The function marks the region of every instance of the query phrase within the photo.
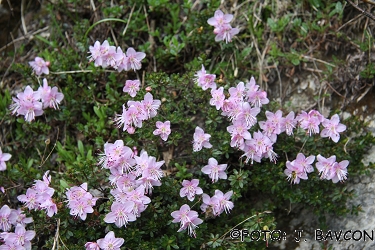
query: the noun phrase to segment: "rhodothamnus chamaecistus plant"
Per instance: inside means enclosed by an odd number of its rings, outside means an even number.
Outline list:
[[[140,50],[151,51],[146,61],[146,55],[125,44],[135,46],[143,39],[130,41],[124,36],[121,42],[127,49],[96,41],[89,49],[89,59],[76,65],[61,56],[54,66],[66,64],[66,72],[52,72],[65,94],[59,93],[57,87],[49,87],[46,78],[36,92],[31,85],[13,99],[12,114],[25,116],[26,121],[37,120],[30,124],[17,119],[16,133],[21,134],[23,130],[36,136],[31,141],[42,160],[34,169],[35,159],[17,161],[19,157],[13,154],[11,171],[4,172],[10,176],[17,174],[26,180],[37,173],[35,169],[46,168],[57,178],[38,181],[22,195],[18,197],[25,213],[44,210],[46,214],[36,217],[35,229],[38,233],[38,248],[52,248],[53,240],[44,240],[51,236],[42,233],[58,229],[62,239],[69,239],[64,244],[77,244],[88,249],[120,249],[126,238],[127,248],[188,248],[193,249],[218,244],[225,248],[237,248],[237,243],[229,242],[227,237],[217,237],[219,230],[246,220],[245,216],[256,212],[261,223],[271,226],[246,200],[252,194],[272,194],[272,199],[301,200],[298,195],[306,196],[305,205],[316,197],[306,191],[306,185],[328,185],[345,181],[348,175],[348,160],[336,161],[345,155],[340,149],[346,125],[341,124],[338,114],[328,120],[316,110],[285,113],[286,108],[271,102],[252,76],[249,80],[236,82],[226,61],[228,54],[242,37],[232,39],[240,30],[231,26],[233,15],[218,11],[207,22],[214,27],[215,41],[224,40],[227,44],[214,44],[215,49],[203,51],[200,56],[192,55],[193,62],[181,57],[183,50],[172,56],[158,47],[155,51],[151,42],[139,46]],[[4,206],[0,212],[0,230],[10,232],[13,228],[29,242],[32,235],[21,228],[33,220],[20,210],[14,210]],[[199,41],[200,29],[195,29],[186,36],[173,34],[178,44],[174,44],[167,33],[159,33],[159,27],[150,37],[161,35],[156,43],[162,41],[172,49],[181,45],[188,51],[192,44],[182,44],[190,39],[200,44],[209,44],[207,40]],[[184,69],[171,68],[182,74],[164,73],[165,62],[159,61],[161,54],[170,60],[167,67],[176,62]],[[25,142],[15,140],[1,145],[7,152]],[[18,247],[21,241],[5,239],[5,234],[1,234],[6,247]],[[0,150],[0,170],[5,170],[5,163],[11,157]],[[15,189],[3,186],[0,194],[5,200]],[[53,119],[47,116],[46,108],[62,109]],[[56,140],[57,153],[48,146],[46,135]],[[35,76],[49,68],[47,62],[34,69]],[[246,67],[233,63],[240,71],[240,77],[248,77]],[[104,147],[96,165],[92,152]],[[46,151],[52,151],[45,155],[38,144],[39,140],[46,141]],[[319,151],[322,146],[333,142],[338,147]],[[152,17],[158,14],[158,7],[149,9]],[[288,182],[299,184],[297,193]],[[233,62],[244,54],[235,52]],[[326,197],[320,197],[316,204],[324,203]],[[221,59],[207,58],[215,53]],[[270,207],[281,205],[272,200]],[[188,234],[174,235],[187,229]],[[146,68],[142,70],[142,64],[150,63]],[[215,224],[208,221],[216,216]],[[85,63],[89,65],[87,69],[81,69]],[[207,243],[210,237],[216,240]],[[35,82],[41,80],[32,76]]]

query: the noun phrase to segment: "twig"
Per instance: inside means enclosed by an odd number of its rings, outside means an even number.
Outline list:
[[[78,70],[74,71],[69,71],[53,72],[49,72],[52,74],[58,75],[63,74],[68,74],[83,73],[91,73],[94,71],[92,70]],[[104,72],[116,72],[118,71],[112,70],[104,70]]]
[[[41,168],[50,156],[55,148],[56,147],[59,135],[59,129],[57,126],[57,137],[54,145],[52,149],[48,155],[47,155],[46,159],[42,159],[42,162],[40,166]],[[46,144],[48,145],[47,142]],[[44,153],[43,156],[44,158]]]
[[[375,21],[375,16],[364,10],[359,7],[350,0],[345,0],[349,3],[356,9],[361,12],[361,13],[369,18],[370,18]],[[375,4],[374,2],[366,0],[365,1],[363,0],[363,1],[368,3]]]
[[[316,61],[330,66],[332,67],[336,67],[336,65],[334,65],[325,61],[324,61],[320,59],[315,58],[308,56],[302,55],[300,56],[304,58],[304,59]]]
[[[58,245],[59,231],[60,223],[60,219],[58,219],[57,222],[57,227],[54,239],[54,241],[53,245],[52,250],[54,250],[57,244],[57,248],[58,250]]]
[[[124,36],[126,32],[128,27],[133,13],[135,8],[135,3],[134,3],[129,16],[128,21],[122,34]]]
[[[25,35],[28,33],[27,30],[24,18],[24,12],[25,0],[22,0],[21,5],[21,21],[23,30]]]

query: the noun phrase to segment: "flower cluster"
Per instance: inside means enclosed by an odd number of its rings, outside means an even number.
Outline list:
[[[90,46],[89,49],[91,54],[89,57],[90,62],[94,61],[94,65],[98,67],[100,66],[104,68],[108,67],[112,67],[120,72],[123,70],[128,71],[132,69],[135,71],[141,69],[141,61],[145,58],[146,54],[142,52],[136,52],[131,46],[127,50],[125,54],[120,47],[110,46],[106,39],[101,45],[99,41],[94,42],[94,46]]]
[[[14,232],[6,232],[0,233],[0,239],[2,239],[4,243],[0,248],[1,250],[10,249],[24,249],[31,250],[32,248],[31,240],[35,237],[35,231],[31,230],[26,230],[24,225],[23,225],[19,223],[17,224],[16,224]]]
[[[229,201],[232,195],[233,195],[233,191],[228,191],[227,193],[223,194],[223,192],[219,190],[215,190],[215,192],[214,196],[210,197],[210,196],[206,194],[202,194],[203,203],[200,208],[204,212],[206,212],[208,208],[212,211],[215,216],[219,216],[222,212],[230,213],[230,211],[234,206],[233,202]]]
[[[48,84],[46,79],[43,79],[43,86],[39,87],[37,91],[35,91],[29,86],[26,87],[24,91],[17,94],[17,97],[13,97],[13,102],[10,107],[13,115],[23,115],[26,121],[30,122],[34,120],[36,116],[40,116],[44,113],[43,109],[50,108],[59,109],[59,105],[64,97],[63,93],[59,92],[57,87],[51,88]]]
[[[164,176],[164,172],[160,169],[164,162],[164,161],[157,162],[155,157],[149,156],[146,151],[141,151],[138,157],[129,147],[125,146],[123,140],[118,140],[114,143],[105,143],[104,148],[104,152],[101,156],[99,163],[102,167],[110,170],[111,174],[109,177],[110,182],[115,188],[109,192],[116,198],[111,207],[111,212],[106,215],[104,221],[108,223],[114,223],[118,227],[126,226],[127,222],[135,221],[138,216],[147,208],[147,204],[151,202],[150,198],[145,195],[147,194],[151,194],[154,186],[161,186],[160,178]]]
[[[37,57],[33,60],[35,61],[30,61],[29,64],[33,69],[34,73],[39,77],[43,73],[47,75],[49,74],[49,68],[50,62],[48,61],[44,61],[44,59],[39,57]]]
[[[49,171],[46,171],[43,176],[43,180],[35,180],[35,184],[30,188],[27,189],[26,194],[20,195],[16,198],[21,202],[24,203],[26,207],[30,210],[45,210],[46,214],[50,217],[57,213],[57,207],[52,198],[55,190],[48,185],[51,183],[51,176],[49,176]]]
[[[5,162],[9,160],[11,158],[11,154],[7,153],[3,153],[1,149],[1,146],[0,149],[0,171],[5,171],[6,169],[6,164]]]
[[[114,120],[118,128],[123,127],[123,131],[127,131],[129,134],[133,134],[135,131],[135,127],[140,128],[142,127],[142,121],[147,120],[156,116],[159,107],[162,101],[158,100],[154,100],[151,93],[145,93],[144,100],[140,101],[127,101],[127,107],[123,104],[123,110],[122,114],[118,114]]]
[[[328,158],[318,155],[317,158],[318,162],[316,163],[316,167],[319,172],[321,179],[332,180],[333,183],[346,180],[347,170],[347,166],[349,165],[349,161],[345,160],[340,162],[341,163],[336,162],[336,156],[334,155]],[[315,172],[313,167],[311,164],[315,161],[315,156],[310,156],[306,158],[302,153],[299,153],[296,159],[291,162],[287,161],[286,165],[287,169],[284,170],[285,175],[287,175],[287,179],[291,181],[291,183],[295,184],[299,184],[300,179],[308,179],[307,173]]]
[[[10,231],[11,227],[20,224],[24,226],[29,223],[33,222],[33,218],[29,217],[26,217],[26,216],[20,208],[16,210],[17,209],[12,209],[7,205],[3,205],[0,210],[0,230],[6,232]]]
[[[120,248],[123,244],[124,243],[124,239],[122,238],[116,238],[114,233],[115,232],[111,231],[106,234],[105,238],[98,239],[97,242],[87,242],[85,245],[86,250],[101,250],[99,249],[106,250],[120,250]]]
[[[7,205],[3,205],[0,210],[0,229],[4,232],[0,233],[0,237],[4,244],[0,248],[1,250],[10,249],[31,249],[31,241],[35,236],[35,231],[30,230],[26,231],[25,226],[30,223],[33,222],[33,218],[26,216],[21,209],[12,209]],[[13,225],[15,227],[14,232],[9,232],[12,228]]]
[[[94,212],[93,208],[94,207],[98,198],[92,196],[92,194],[88,192],[88,190],[87,183],[84,183],[79,186],[75,186],[70,188],[71,189],[67,189],[66,193],[68,206],[70,210],[70,214],[77,217],[78,215],[82,220],[86,220],[87,215],[88,213],[92,213]]]
[[[221,10],[217,10],[214,14],[214,17],[209,18],[207,21],[208,25],[214,26],[214,34],[216,34],[215,41],[220,41],[225,40],[226,43],[231,42],[232,38],[239,33],[239,29],[237,28],[232,28],[232,27],[229,23],[231,22],[233,18],[233,14],[224,14]]]

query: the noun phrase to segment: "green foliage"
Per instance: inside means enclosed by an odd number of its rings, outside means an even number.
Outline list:
[[[194,76],[203,64],[209,73],[216,74],[218,87],[224,87],[225,91],[253,75],[260,79],[259,62],[264,51],[264,64],[297,67],[306,62],[306,44],[333,31],[328,22],[320,22],[328,18],[342,20],[343,7],[341,2],[313,0],[296,2],[298,12],[308,8],[312,15],[280,14],[270,5],[264,7],[256,17],[253,12],[260,8],[254,1],[246,2],[236,18],[241,20],[241,33],[229,44],[214,42],[213,28],[206,22],[221,5],[221,1],[204,1],[197,5],[190,1],[179,2],[162,0],[132,1],[119,0],[117,6],[108,1],[99,1],[97,11],[83,15],[70,10],[83,8],[78,0],[60,0],[46,4],[45,10],[50,18],[51,32],[49,38],[36,34],[33,46],[36,54],[51,62],[51,74],[47,76],[50,85],[57,86],[65,95],[59,110],[49,110],[30,124],[21,118],[12,116],[8,108],[16,91],[0,90],[0,123],[5,132],[1,144],[2,151],[13,154],[5,172],[0,173],[0,182],[7,190],[6,195],[0,197],[0,204],[8,204],[14,208],[21,205],[16,199],[17,195],[24,194],[36,179],[41,179],[44,172],[49,170],[52,177],[51,186],[56,189],[54,199],[60,211],[51,219],[41,211],[25,211],[33,217],[36,234],[35,249],[52,249],[56,243],[62,249],[82,249],[86,242],[103,238],[107,231],[114,230],[116,237],[125,238],[125,247],[129,249],[193,249],[204,248],[227,249],[260,249],[265,247],[265,241],[252,241],[247,237],[243,242],[229,238],[229,232],[234,229],[260,230],[277,229],[276,213],[289,204],[298,204],[311,208],[325,225],[325,214],[344,215],[348,213],[358,214],[361,206],[347,207],[346,202],[355,195],[344,185],[321,180],[317,172],[312,173],[298,185],[290,185],[284,173],[286,161],[295,159],[299,151],[307,155],[337,156],[337,161],[349,160],[349,178],[366,174],[370,169],[362,164],[363,156],[375,140],[371,134],[364,130],[364,124],[356,119],[345,120],[347,129],[338,144],[317,135],[309,137],[304,130],[296,130],[294,136],[280,135],[273,149],[279,156],[276,164],[264,160],[260,163],[244,163],[243,152],[232,148],[227,130],[230,120],[209,104],[211,97],[209,91],[204,91],[194,83]],[[112,143],[122,139],[127,147],[146,151],[160,161],[170,156],[170,161],[163,166],[164,176],[161,187],[154,187],[150,204],[137,220],[128,224],[124,229],[103,221],[113,201],[108,178],[111,172],[97,164],[106,142]],[[181,182],[186,179],[199,179],[201,188],[211,197],[216,190],[233,191],[234,210],[215,219],[210,211],[198,214],[205,221],[196,229],[197,237],[192,239],[186,232],[178,233],[179,224],[172,223],[171,213],[187,203],[194,211],[200,211],[201,196],[191,202],[179,196]],[[88,47],[96,41],[106,40],[123,48],[133,47],[148,54],[139,72],[119,72],[109,69],[96,68],[87,58]],[[156,117],[146,121],[134,134],[129,134],[116,127],[113,120],[129,100],[141,101],[147,92],[145,87],[150,87],[154,98],[162,101]],[[85,183],[99,198],[92,214],[84,221],[71,216],[66,206],[66,189]],[[227,164],[228,180],[222,179],[215,183],[200,171],[212,156],[221,164]],[[41,82],[25,63],[15,63],[10,70],[21,79],[22,89],[27,85],[37,88]],[[212,148],[196,152],[191,149],[195,126],[201,126],[211,137]],[[153,134],[156,121],[171,121],[172,132],[166,142]],[[122,91],[125,80],[137,78],[142,81],[141,88],[134,99]],[[285,110],[277,103],[270,103],[262,108],[257,121],[265,120],[265,111]],[[360,77],[373,78],[374,73],[373,64],[369,64]],[[332,76],[332,68],[327,65],[322,78]],[[23,56],[26,52],[22,47],[16,56]],[[256,124],[250,132],[260,129]],[[63,13],[64,21],[59,20]]]

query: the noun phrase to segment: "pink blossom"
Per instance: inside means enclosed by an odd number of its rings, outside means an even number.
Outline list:
[[[199,180],[197,179],[192,179],[191,181],[187,180],[183,180],[182,184],[183,188],[180,189],[180,197],[185,197],[185,196],[189,199],[187,200],[193,201],[195,197],[196,193],[198,195],[203,193],[203,191],[199,186],[198,188],[199,182]]]
[[[141,60],[143,60],[146,56],[146,54],[142,52],[137,52],[131,47],[127,49],[126,53],[126,57],[125,70],[129,70],[132,69],[135,71],[141,69]]]
[[[156,124],[157,129],[153,131],[153,134],[156,135],[161,135],[159,136],[163,139],[161,140],[167,141],[168,137],[171,132],[170,125],[170,121],[163,122],[159,121],[157,121]]]
[[[108,66],[112,67],[116,69],[117,67],[117,62],[116,58],[118,58],[117,51],[115,46],[108,46],[106,50],[106,54],[104,55],[102,55],[102,65],[100,65],[104,68],[108,67]]]
[[[341,181],[341,182],[347,179],[346,174],[347,176],[347,166],[349,165],[349,161],[348,160],[344,160],[339,163],[336,162],[331,169],[331,174],[329,177],[329,179],[331,179],[333,183],[337,183],[337,182]]]
[[[342,124],[338,123],[340,122],[339,116],[336,114],[332,116],[330,120],[329,119],[325,119],[322,123],[322,124],[324,128],[321,132],[321,137],[328,137],[332,139],[336,144],[340,138],[339,132],[340,133],[346,130],[346,126]]]
[[[115,238],[115,235],[113,231],[111,231],[106,234],[105,238],[98,239],[97,242],[97,243],[101,249],[106,250],[120,250],[120,248],[123,244],[124,243],[124,239],[122,238]]]
[[[87,183],[84,183],[79,186],[75,186],[71,188],[66,190],[66,195],[68,199],[68,206],[70,210],[70,214],[74,216],[78,216],[83,220],[87,219],[86,218],[88,213],[93,213],[94,211],[92,207],[94,206],[98,198],[94,198],[88,191],[87,193]]]
[[[233,125],[227,127],[227,131],[231,134],[231,141],[230,146],[233,147],[238,148],[242,150],[244,148],[245,144],[245,140],[249,140],[251,139],[251,135],[250,132],[248,132],[246,124],[241,121],[237,120],[233,122]]]
[[[316,168],[318,169],[320,176],[321,174],[321,179],[327,179],[327,180],[331,179],[331,176],[333,176],[331,171],[332,171],[334,164],[335,166],[336,160],[336,156],[334,155],[328,158],[326,158],[322,156],[319,154],[317,157],[318,162],[316,164]]]
[[[230,95],[230,98],[233,98],[237,103],[241,103],[243,101],[243,97],[245,92],[245,87],[243,82],[239,82],[236,87],[230,87],[228,91]]]
[[[308,179],[307,174],[302,165],[295,164],[295,161],[292,162],[288,161],[287,160],[286,165],[287,169],[284,170],[284,174],[287,175],[287,179],[294,183],[295,184],[299,184],[301,178],[302,179]]]
[[[293,111],[291,111],[283,120],[281,125],[284,131],[285,128],[285,130],[287,135],[289,135],[289,136],[293,134],[293,128],[294,130],[297,124],[297,120],[295,119],[295,115]]]
[[[248,102],[242,102],[241,108],[239,114],[236,116],[235,121],[239,121],[245,124],[246,124],[246,128],[249,129],[256,124],[257,120],[256,116],[260,113],[260,109],[261,108],[257,107],[252,108]]]
[[[203,146],[204,147],[207,148],[211,148],[212,146],[209,142],[211,135],[207,134],[204,133],[203,129],[201,129],[198,125],[195,129],[195,132],[193,136],[194,137],[193,146],[193,151],[196,152],[201,150]]]
[[[84,245],[86,249],[87,250],[100,250],[100,249],[99,245],[95,242],[88,242]]]
[[[233,15],[231,14],[225,14],[220,10],[216,10],[214,14],[214,17],[209,18],[207,21],[208,24],[215,27],[225,25],[223,24],[227,24],[231,22],[233,18]]]
[[[23,225],[19,224],[17,224],[14,233],[8,233],[8,234],[5,240],[6,243],[14,243],[15,245],[24,246],[26,250],[27,249],[31,249],[31,242],[30,242],[35,236],[35,231],[31,230],[26,231],[25,227]]]
[[[171,213],[171,216],[175,219],[171,222],[176,223],[180,222],[180,228],[178,232],[184,231],[182,230],[188,229],[188,232],[190,236],[196,237],[195,228],[197,228],[199,224],[200,224],[204,221],[199,218],[198,217],[198,213],[195,211],[190,209],[189,205],[185,204],[180,207],[180,210],[175,211]]]
[[[210,105],[215,106],[218,111],[224,104],[225,95],[223,93],[223,87],[218,88],[220,89],[213,89],[211,90],[211,94],[212,98],[210,100]]]
[[[265,91],[259,90],[259,86],[257,85],[256,84],[255,79],[253,76],[248,83],[247,82],[246,87],[248,90],[245,96],[245,100],[251,103],[253,106],[258,107],[263,107],[261,106],[269,103],[269,99],[267,98],[267,94]]]
[[[138,80],[126,80],[125,87],[124,85],[123,92],[130,93],[128,94],[132,97],[135,97],[140,88],[139,89],[140,83],[140,81]]]
[[[23,115],[24,115],[26,121],[30,122],[35,119],[36,116],[39,116],[43,114],[42,106],[43,108],[43,104],[39,101],[40,97],[40,93],[37,91],[33,91],[33,90],[30,86],[26,86],[25,91],[17,94],[17,98],[13,98],[14,103],[10,105],[10,110],[12,110],[12,114]]]
[[[303,153],[298,153],[298,154],[295,160],[293,161],[295,166],[301,166],[306,173],[310,173],[314,171],[314,169],[312,165],[311,165],[314,161],[315,160],[315,156],[312,155],[306,158]]]
[[[50,85],[49,87],[47,81],[44,77],[43,82],[43,87],[39,87],[38,92],[40,93],[42,104],[43,102],[43,108],[47,108],[48,107],[56,109],[60,109],[58,105],[60,104],[64,97],[63,93],[58,92],[58,88],[56,87],[51,88]]]
[[[218,181],[218,179],[227,179],[227,174],[225,173],[226,167],[227,169],[227,164],[221,164],[219,165],[216,159],[212,158],[209,158],[208,163],[208,165],[204,166],[201,171],[204,173],[209,175],[213,183]]]
[[[203,90],[207,90],[209,88],[216,89],[216,82],[215,84],[216,75],[212,74],[207,74],[205,69],[204,66],[205,65],[202,65],[202,69],[195,74],[195,81],[200,88],[201,86]]]
[[[26,216],[23,211],[19,208],[16,210],[14,209],[13,208],[9,217],[9,222],[10,220],[11,224],[16,226],[18,223],[24,226],[29,223],[33,222],[33,218],[31,217],[26,217]]]
[[[3,153],[1,149],[1,146],[0,149],[0,171],[5,171],[6,169],[6,164],[5,162],[9,160],[12,157],[11,154],[7,153]]]
[[[223,194],[223,192],[219,190],[215,190],[215,195],[211,198],[211,202],[215,205],[213,207],[213,211],[216,215],[220,215],[223,212],[230,213],[230,210],[233,209],[234,205],[233,202],[229,201],[232,195],[233,195],[233,191],[228,191],[227,193]]]
[[[135,204],[135,203],[131,201],[126,201],[122,203],[116,201],[112,204],[111,208],[111,212],[106,215],[104,219],[105,223],[115,223],[116,226],[120,228],[120,227],[125,226],[125,228],[127,223],[128,225],[128,222],[135,221],[136,220],[136,216],[130,212],[132,211]]]
[[[44,74],[48,75],[49,73],[49,68],[50,62],[46,61],[43,61],[45,60],[39,57],[37,57],[33,60],[35,61],[30,61],[29,64],[33,69],[34,73],[38,76],[39,76],[44,73]]]
[[[157,113],[157,111],[161,104],[161,101],[159,100],[154,100],[152,94],[150,93],[146,93],[143,100],[141,102],[147,115],[147,119],[155,117]]]
[[[8,205],[3,205],[0,210],[0,230],[5,231],[5,232],[10,230],[11,228],[11,224],[10,220],[11,210]]]
[[[259,162],[260,164],[262,156],[262,152],[257,151],[256,145],[256,141],[254,140],[246,140],[245,143],[245,145],[243,149],[244,153],[241,157],[247,156],[246,157],[245,163],[249,163],[248,162],[251,158],[251,166],[253,163],[253,161]]]

